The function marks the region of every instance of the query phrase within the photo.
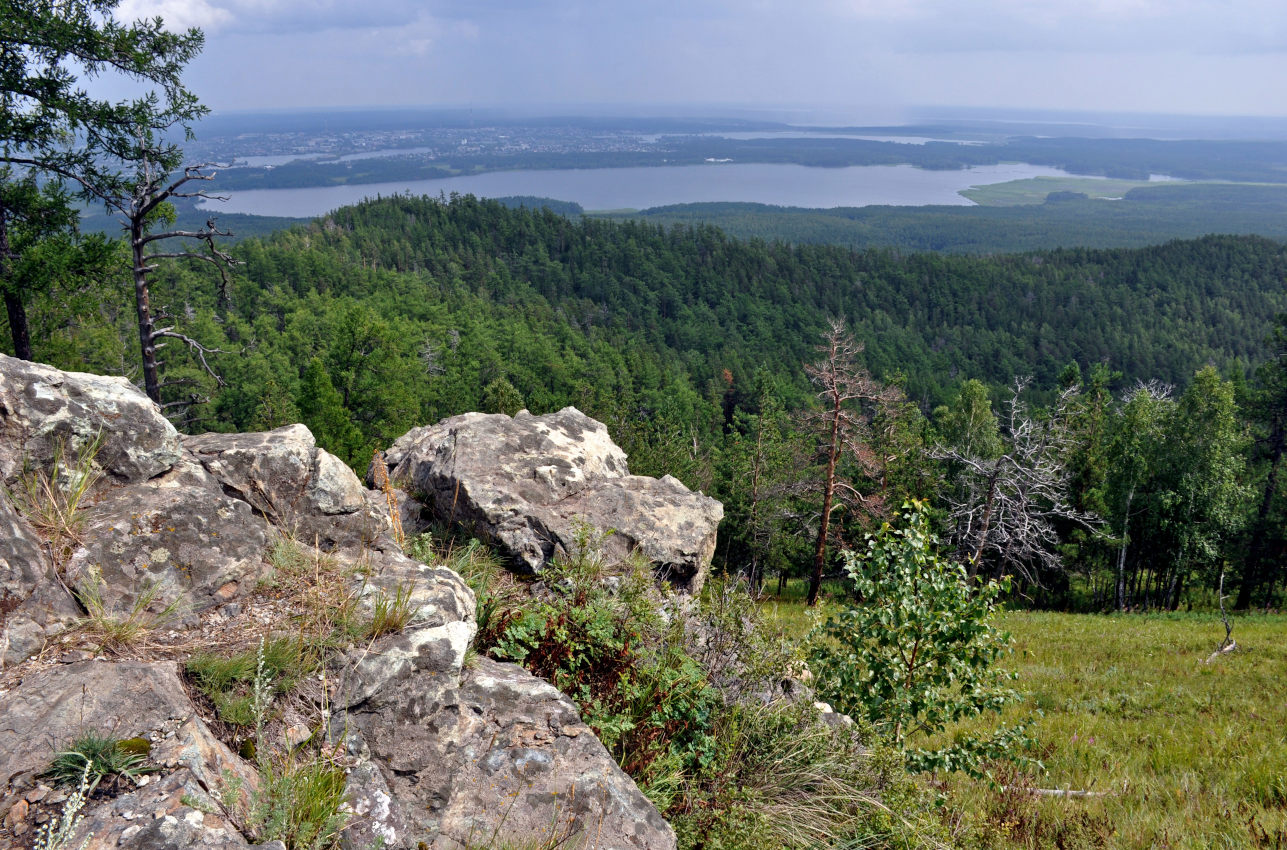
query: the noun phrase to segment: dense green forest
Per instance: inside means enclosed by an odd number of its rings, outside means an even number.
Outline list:
[[[1226,566],[1246,574],[1247,603],[1264,601],[1278,578],[1282,510],[1273,472],[1281,452],[1275,417],[1273,317],[1287,310],[1287,248],[1255,237],[1211,237],[1135,250],[1063,250],[983,258],[735,240],[716,229],[582,219],[473,199],[392,197],[344,208],[319,221],[235,246],[240,265],[221,304],[216,275],[199,268],[164,267],[153,282],[153,304],[205,346],[224,385],[219,387],[180,347],[167,351],[165,400],[187,430],[269,428],[302,419],[324,445],[358,468],[409,427],[467,410],[546,412],[571,403],[606,421],[639,473],[671,473],[724,499],[730,512],[719,557],[731,570],[751,562],[787,573],[805,570],[817,511],[805,485],[817,448],[794,412],[810,408],[816,390],[804,376],[831,317],[842,317],[864,349],[859,364],[907,399],[855,411],[887,461],[844,471],[886,506],[911,495],[934,498],[942,531],[984,568],[1024,574],[1023,594],[1046,603],[1100,608],[1129,603],[1170,606],[1198,598]],[[65,366],[136,376],[134,318],[121,291],[73,285],[38,299],[31,310],[37,358]],[[1042,505],[1054,536],[1021,558],[956,529],[972,495],[989,490],[1034,427],[1042,429],[1070,486]],[[838,532],[856,533],[881,512],[874,507],[842,511]],[[1009,387],[1017,376],[1032,379],[1012,410]],[[750,468],[763,471],[763,491],[746,492]]]
[[[1287,240],[1287,188],[1276,186],[1201,184],[1165,184],[1131,189],[1120,201],[1077,197],[1048,197],[1046,203],[1009,206],[878,206],[813,209],[730,202],[670,205],[634,212],[605,214],[613,219],[637,219],[662,224],[711,224],[736,237],[840,245],[853,248],[894,247],[906,250],[981,254],[1008,253],[1065,247],[1142,247],[1180,238],[1194,238],[1213,233],[1258,235]]]

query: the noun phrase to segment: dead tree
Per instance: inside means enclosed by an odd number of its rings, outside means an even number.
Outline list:
[[[122,215],[122,223],[128,234],[145,389],[148,396],[161,407],[186,407],[206,400],[195,393],[183,400],[163,404],[161,396],[162,384],[159,375],[163,363],[157,355],[169,339],[180,341],[191,350],[203,369],[221,388],[225,383],[209,364],[207,355],[220,352],[176,330],[174,326],[156,327],[156,319],[168,318],[164,311],[154,314],[150,301],[150,276],[157,268],[156,261],[163,259],[189,259],[209,263],[219,270],[218,304],[228,303],[228,270],[238,262],[216,245],[216,237],[232,235],[218,229],[213,218],[208,219],[205,227],[194,230],[166,229],[153,231],[158,224],[167,225],[173,222],[173,209],[169,202],[176,199],[226,199],[189,186],[195,183],[212,180],[215,174],[205,172],[207,165],[184,166],[181,174],[167,166],[168,155],[141,141],[137,150],[135,179],[126,184],[125,191],[102,198],[109,208]],[[204,250],[155,251],[157,244],[172,239],[191,240],[203,244]]]
[[[1030,415],[1020,397],[1028,381],[1020,378],[1015,383],[1004,428],[1007,450],[997,458],[984,458],[962,450],[938,445],[931,452],[932,457],[953,462],[959,472],[961,486],[949,498],[952,538],[960,558],[968,562],[970,577],[977,574],[985,558],[994,562],[997,575],[1009,569],[1031,584],[1039,584],[1040,570],[1060,570],[1062,564],[1055,546],[1060,540],[1056,523],[1074,523],[1094,531],[1103,522],[1096,516],[1074,509],[1068,502],[1068,477],[1063,463],[1068,437],[1065,421],[1068,404],[1076,393],[1075,388],[1063,391],[1049,416],[1041,420]]]
[[[842,457],[850,457],[861,474],[876,476],[881,468],[880,459],[870,447],[870,411],[877,406],[892,406],[899,398],[898,391],[873,378],[857,359],[863,348],[847,331],[842,320],[833,320],[818,350],[823,358],[806,367],[806,373],[818,389],[817,396],[821,402],[820,409],[804,414],[805,425],[819,437],[819,456],[823,469],[818,484],[821,502],[807,604],[816,605],[824,570],[832,514],[838,503],[850,504],[872,514],[880,513],[882,505],[878,495],[862,492],[841,474],[839,467]]]

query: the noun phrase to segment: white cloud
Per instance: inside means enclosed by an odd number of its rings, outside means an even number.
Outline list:
[[[214,5],[208,0],[123,0],[116,12],[116,17],[124,22],[161,17],[169,30],[185,30],[191,27],[198,27],[208,32],[218,31],[233,20],[233,14],[227,9]]]

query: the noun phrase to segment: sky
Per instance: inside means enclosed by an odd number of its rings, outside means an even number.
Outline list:
[[[206,49],[184,75],[190,89],[216,111],[359,106],[697,106],[714,104],[788,110],[799,108],[856,123],[896,123],[917,107],[1021,108],[1210,115],[1287,116],[1287,4],[1280,0],[647,0],[121,0],[118,19],[159,15],[175,27],[198,26],[206,33]]]

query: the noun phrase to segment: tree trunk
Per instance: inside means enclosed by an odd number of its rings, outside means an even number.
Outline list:
[[[7,210],[0,204],[0,289],[2,289],[13,345],[14,354],[18,359],[31,360],[32,356],[28,318],[20,294],[9,279],[12,256],[7,226]]]
[[[1122,540],[1118,555],[1116,583],[1116,609],[1120,612],[1125,609],[1125,566],[1127,550],[1127,539],[1129,523],[1130,508],[1133,498],[1134,488],[1132,487],[1128,493],[1125,506],[1121,536]]]
[[[988,487],[977,545],[975,551],[970,559],[970,564],[968,570],[968,576],[972,579],[976,576],[986,542],[994,506],[997,483],[1003,458],[997,459],[987,482]]]
[[[153,318],[150,311],[149,290],[147,276],[147,262],[143,240],[144,232],[140,223],[133,223],[131,230],[131,238],[133,267],[132,271],[135,290],[137,318],[146,395],[159,406],[161,402],[159,390],[158,367],[156,355]]]
[[[839,453],[839,432],[841,416],[841,399],[837,393],[834,397],[828,448],[828,462],[824,482],[824,495],[819,530],[815,548],[813,567],[807,600],[807,605],[812,607],[817,604],[825,563],[825,551],[835,487],[836,465]]]
[[[758,427],[752,474],[751,508],[749,520],[749,526],[751,542],[750,589],[752,595],[758,597],[761,585],[759,509],[760,495],[759,490],[763,440],[763,424],[762,417]]]

